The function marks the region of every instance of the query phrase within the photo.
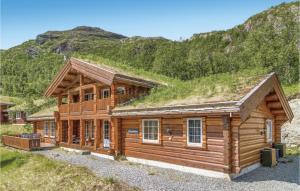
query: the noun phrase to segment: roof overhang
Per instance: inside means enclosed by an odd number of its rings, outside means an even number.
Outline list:
[[[232,113],[239,112],[239,108],[235,106],[236,102],[234,101],[230,101],[232,102],[225,102],[207,103],[199,105],[188,105],[160,107],[147,108],[139,109],[116,109],[112,111],[112,116],[115,117],[136,116],[142,116],[163,115],[182,115],[195,114],[222,113]]]
[[[237,105],[240,109],[240,114],[242,121],[244,121],[248,118],[250,114],[265,98],[270,92],[274,90],[279,99],[279,101],[284,111],[284,112],[290,122],[294,118],[293,113],[285,96],[277,76],[274,72],[270,74],[256,86],[237,103]]]

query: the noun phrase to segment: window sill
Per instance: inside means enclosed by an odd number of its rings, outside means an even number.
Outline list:
[[[157,142],[155,141],[156,142],[148,141],[144,141],[143,139],[142,144],[156,145],[161,145],[161,144],[158,140]]]
[[[50,136],[50,138],[55,138],[55,136]]]
[[[201,144],[197,145],[194,145],[186,144],[185,147],[187,149],[202,150],[207,150],[207,147],[206,146],[202,144],[200,145]]]

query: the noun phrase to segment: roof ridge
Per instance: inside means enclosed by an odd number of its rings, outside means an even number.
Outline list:
[[[102,64],[98,63],[93,63],[89,61],[89,62],[84,60],[73,57],[72,57],[69,59],[74,60],[85,63],[86,64],[91,65],[93,66],[101,69],[114,74],[119,74],[121,73],[115,70],[116,69],[110,68],[110,67],[106,65],[101,63]],[[101,67],[102,66],[104,67]]]

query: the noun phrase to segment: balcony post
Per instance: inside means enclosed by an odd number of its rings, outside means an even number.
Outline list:
[[[68,120],[68,143],[69,145],[72,144],[73,140],[72,141],[73,137],[72,139],[73,131],[73,124],[71,120],[69,118]]]
[[[84,136],[84,120],[82,119],[80,119],[80,148],[81,146],[81,149],[84,144],[85,139]]]
[[[112,108],[115,107],[116,103],[116,88],[115,84],[112,84],[111,87],[111,104],[110,104]]]
[[[98,92],[97,86],[98,85],[94,84],[93,89],[94,98],[93,96],[94,100],[94,108],[93,109],[95,114],[97,111],[97,106]]]
[[[99,124],[99,120],[95,118],[94,121],[95,130],[94,128],[95,132],[94,133],[94,149],[96,150],[98,147],[100,139],[100,131]]]
[[[80,101],[80,113],[84,112],[82,110],[82,103],[84,98],[82,97],[84,96],[83,93],[82,87],[84,83],[84,79],[82,74],[80,74],[80,87],[79,91]]]
[[[71,99],[71,95],[69,90],[68,92],[68,97],[67,95],[68,99],[68,112],[70,115],[70,111]]]

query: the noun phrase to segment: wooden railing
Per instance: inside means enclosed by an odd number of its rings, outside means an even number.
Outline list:
[[[88,111],[94,111],[94,106],[95,102],[93,100],[91,101],[86,101],[82,102],[82,110],[83,112]]]
[[[59,106],[59,112],[62,113],[68,113],[69,111],[68,112],[69,106],[69,104],[63,104]]]
[[[29,151],[34,150],[40,148],[40,139],[38,138],[23,138],[16,136],[14,136],[2,135],[2,144],[4,144],[4,145],[20,149]]]
[[[126,94],[124,95],[118,95],[116,96],[117,100],[117,104],[122,104],[127,102],[134,97],[131,95]]]
[[[79,113],[80,111],[80,103],[70,103],[70,113]]]
[[[111,104],[111,99],[109,98],[105,98],[107,99],[98,99],[97,102],[97,110],[107,110],[107,106],[110,106]]]

